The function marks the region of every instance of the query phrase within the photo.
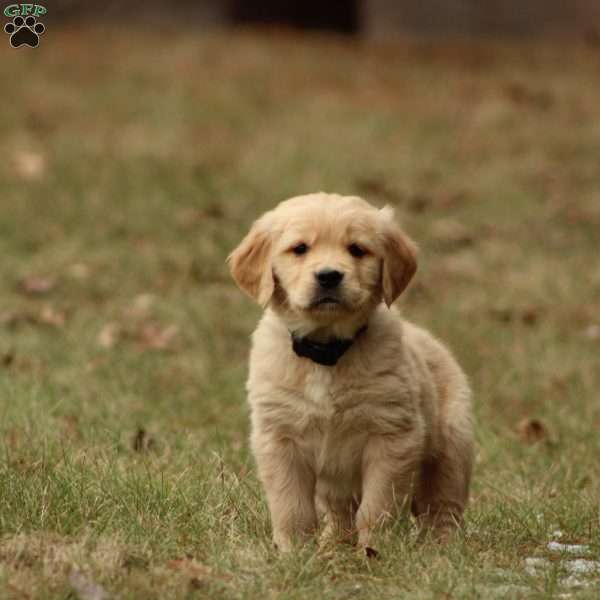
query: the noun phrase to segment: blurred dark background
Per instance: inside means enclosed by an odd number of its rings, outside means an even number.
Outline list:
[[[138,24],[184,24],[203,27],[239,25],[280,26],[311,30],[326,30],[345,34],[379,38],[392,37],[399,32],[426,35],[533,35],[560,34],[598,36],[600,31],[600,0],[327,0],[263,0],[259,2],[247,0],[180,0],[176,2],[160,0],[133,0],[126,2],[115,0],[89,0],[85,3],[75,0],[58,0],[50,6],[48,18],[66,20],[93,19],[106,18],[127,26],[134,18]]]

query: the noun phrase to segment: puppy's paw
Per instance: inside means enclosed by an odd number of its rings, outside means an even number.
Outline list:
[[[288,539],[281,536],[278,536],[273,539],[273,546],[278,552],[283,554],[291,552],[293,546],[292,541]]]
[[[431,526],[421,528],[419,532],[418,539],[419,543],[427,543],[427,542],[443,546],[448,544],[455,540],[459,535],[461,530],[454,525],[429,525]]]
[[[358,553],[361,558],[365,558],[370,560],[379,558],[380,554],[377,550],[370,546],[358,546],[357,549]]]

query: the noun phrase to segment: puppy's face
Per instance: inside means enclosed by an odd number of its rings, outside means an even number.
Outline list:
[[[322,206],[299,203],[273,245],[272,268],[275,278],[278,299],[283,301],[288,309],[297,314],[304,314],[320,320],[327,320],[360,310],[381,294],[380,289],[381,271],[376,239],[370,212],[361,207],[358,211],[352,202],[332,202],[328,207],[326,198]]]
[[[391,210],[378,210],[359,198],[325,194],[314,194],[285,201],[256,222],[250,232],[230,257],[232,275],[240,287],[264,305],[270,304],[277,311],[290,318],[319,326],[355,318],[368,312],[383,299],[389,304],[405,289],[416,268],[414,245],[393,222]]]

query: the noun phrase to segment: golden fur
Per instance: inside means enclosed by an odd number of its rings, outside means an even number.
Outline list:
[[[359,546],[369,552],[374,528],[408,501],[423,528],[443,536],[460,523],[468,496],[473,454],[473,441],[469,386],[452,354],[426,331],[404,320],[391,305],[404,290],[416,270],[416,247],[394,221],[391,209],[378,210],[359,198],[320,193],[289,199],[261,217],[229,258],[232,275],[241,288],[266,308],[263,317],[254,333],[247,386],[252,422],[251,444],[269,505],[275,544],[284,552],[317,529],[320,517],[325,521],[324,535],[347,540],[357,531]],[[294,354],[289,332],[325,342],[332,338],[352,338],[366,323],[367,327],[335,366],[324,366]],[[326,267],[345,274],[333,301],[320,304],[315,274]],[[354,243],[365,255],[355,257],[349,250]]]

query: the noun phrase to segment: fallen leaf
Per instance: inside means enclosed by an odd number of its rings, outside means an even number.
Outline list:
[[[67,271],[69,275],[75,279],[80,280],[84,280],[88,278],[90,274],[90,269],[86,264],[82,263],[74,263],[68,267]]]
[[[192,558],[183,558],[181,559],[174,559],[167,562],[167,566],[173,570],[182,571],[192,576],[196,583],[208,578],[219,579],[225,581],[231,580],[231,575],[224,573],[218,573],[211,567],[198,562]]]
[[[207,207],[203,210],[208,217],[215,219],[223,219],[226,215],[221,206],[215,204]]]
[[[78,600],[108,600],[109,596],[106,590],[100,585],[84,575],[81,571],[74,569],[69,575],[69,583],[77,595]]]
[[[412,197],[411,197],[408,203],[408,208],[411,212],[416,213],[423,213],[431,207],[432,203],[432,198],[425,194],[416,194]]]
[[[513,104],[530,106],[545,110],[551,107],[554,103],[554,98],[550,92],[543,90],[534,90],[519,82],[512,82],[505,85],[504,90],[505,95]]]
[[[139,428],[133,438],[132,443],[133,450],[137,452],[143,452],[151,450],[156,448],[156,441],[154,437],[148,434],[144,428]]]
[[[504,323],[508,323],[513,322],[514,318],[514,311],[509,308],[492,308],[489,312],[492,317],[499,321]]]
[[[14,328],[18,325],[24,322],[31,323],[36,323],[36,317],[31,313],[27,311],[21,311],[19,312],[8,312],[0,313],[0,324],[10,328]]]
[[[529,307],[521,308],[499,307],[493,308],[489,311],[492,317],[501,322],[506,323],[520,322],[528,326],[533,326],[537,325],[544,312],[542,308],[537,306],[531,306]]]
[[[26,276],[20,280],[19,285],[20,291],[25,294],[32,296],[36,296],[48,294],[50,292],[56,287],[56,278],[39,276]]]
[[[590,324],[584,331],[584,336],[589,339],[592,340],[596,340],[600,339],[600,326],[595,324]]]
[[[64,431],[67,436],[73,439],[82,439],[82,434],[79,425],[79,420],[77,415],[70,414],[63,417],[64,427]]]
[[[66,315],[64,311],[55,310],[52,306],[45,306],[41,311],[38,320],[40,323],[51,326],[60,328],[64,326],[66,321]]]
[[[154,304],[155,300],[155,296],[150,293],[144,293],[136,296],[133,301],[133,307],[141,311],[146,311]]]
[[[94,358],[86,363],[85,368],[86,372],[92,372],[98,367],[106,363],[106,357],[101,357],[99,356]]]
[[[9,367],[14,363],[15,357],[15,353],[13,349],[12,349],[0,356],[0,363],[5,367]]]
[[[437,196],[435,202],[441,208],[446,210],[455,208],[461,206],[470,201],[470,197],[467,191],[463,190],[449,190],[441,193]]]
[[[97,343],[102,347],[108,349],[113,347],[118,339],[120,332],[120,328],[118,324],[111,322],[103,326],[97,337]]]
[[[524,418],[517,424],[517,430],[522,441],[528,444],[533,444],[546,439],[550,436],[547,428],[541,420],[537,419]]]
[[[521,321],[526,325],[533,326],[537,324],[542,314],[542,310],[538,307],[528,307],[522,311],[521,316]]]
[[[146,316],[155,301],[155,295],[148,293],[143,293],[134,297],[130,305],[124,309],[123,313],[126,318],[133,319],[139,319]]]
[[[196,577],[192,577],[189,582],[190,587],[195,590],[199,590],[205,587],[206,585],[206,581],[207,580]]]
[[[10,369],[19,372],[31,372],[36,370],[39,371],[41,367],[39,362],[16,354],[15,350],[10,350],[4,354],[0,354],[0,368]]]
[[[172,559],[167,562],[168,567],[173,570],[184,571],[199,575],[212,575],[212,568],[197,562],[191,558],[182,558],[180,559]]]
[[[16,173],[25,179],[34,180],[41,178],[45,172],[46,168],[46,159],[42,154],[30,151],[21,151],[14,156],[14,166]]]
[[[170,348],[179,332],[178,326],[173,324],[165,327],[159,325],[155,323],[148,323],[142,327],[138,337],[138,345],[143,350],[166,350]]]

